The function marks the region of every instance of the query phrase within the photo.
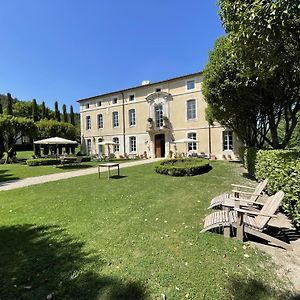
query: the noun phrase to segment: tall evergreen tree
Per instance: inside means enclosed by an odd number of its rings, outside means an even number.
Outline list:
[[[38,108],[37,104],[36,99],[33,99],[32,102],[32,118],[34,121],[38,121],[39,117],[38,119]]]
[[[45,119],[46,117],[46,108],[44,100],[42,103],[42,119]]]
[[[1,102],[0,105],[0,114],[3,114],[3,108]]]
[[[75,125],[75,121],[73,107],[71,104],[70,109],[70,123],[73,125]]]
[[[59,122],[61,121],[60,114],[60,112],[58,108],[58,103],[59,102],[55,101],[55,120]]]
[[[63,122],[66,122],[67,124],[68,120],[68,116],[66,106],[64,103],[62,107],[63,113]]]
[[[7,114],[9,115],[13,115],[13,101],[10,93],[7,93]]]

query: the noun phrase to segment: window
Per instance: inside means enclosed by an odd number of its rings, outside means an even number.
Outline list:
[[[100,101],[98,101],[97,104],[98,107],[102,106],[102,102]]]
[[[135,96],[132,94],[133,95],[129,95],[129,101],[134,101],[135,100]]]
[[[229,150],[233,150],[233,135],[232,131],[223,131],[223,151]]]
[[[136,152],[136,138],[135,136],[131,136],[130,138],[129,136],[129,148],[130,152]]]
[[[195,88],[195,81],[193,80],[188,80],[187,83],[187,90],[191,90]]]
[[[162,127],[163,125],[163,108],[161,104],[156,106],[155,107],[155,121],[156,127]]]
[[[112,114],[113,124],[114,129],[115,128],[119,126],[119,123],[118,112],[113,112]]]
[[[129,126],[135,126],[136,124],[136,116],[135,109],[130,109],[129,112]]]
[[[196,100],[188,100],[187,103],[187,120],[197,119],[196,118]]]
[[[90,105],[88,102],[86,105],[86,109],[87,109],[91,106]]]
[[[98,114],[97,118],[98,117],[97,119],[98,127],[99,128],[103,128],[103,115],[102,114]]]
[[[155,92],[161,92],[161,88],[157,88],[156,87]]]
[[[86,128],[87,130],[91,129],[91,116],[87,116],[86,119]]]
[[[116,145],[114,145],[114,152],[118,152],[119,150],[119,138],[118,137],[114,137],[113,140],[114,143],[116,143]]]
[[[87,154],[90,155],[91,153],[91,139],[87,139]]]
[[[112,103],[115,104],[117,104],[118,100],[118,98],[113,98],[113,99]]]
[[[189,152],[190,150],[194,151],[192,150],[197,150],[197,143],[195,142],[190,142],[192,143],[188,143],[188,148]],[[197,139],[196,137],[196,133],[194,132],[190,132],[192,133],[188,133],[187,137],[191,139],[195,140]]]

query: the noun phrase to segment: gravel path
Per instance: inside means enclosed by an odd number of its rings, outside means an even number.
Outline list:
[[[91,167],[93,168],[81,169],[76,171],[72,171],[40,176],[32,177],[27,178],[18,180],[14,180],[0,183],[0,191],[4,191],[9,190],[40,184],[48,182],[56,181],[69,178],[87,175],[94,174],[98,172],[98,167]],[[158,158],[156,159],[151,159],[134,161],[120,164],[120,169],[133,166],[151,163],[162,159]]]

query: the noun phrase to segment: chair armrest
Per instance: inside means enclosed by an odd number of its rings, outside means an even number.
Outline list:
[[[230,186],[242,188],[251,189],[255,190],[255,187],[246,186],[234,184],[230,184],[232,185]]]
[[[249,192],[240,191],[236,190],[232,190],[233,193],[238,193],[248,195],[252,195],[259,196],[262,194],[257,194]]]
[[[257,201],[252,201],[245,198],[230,197],[232,198],[230,199],[236,200],[234,201],[238,200],[236,201],[242,201],[255,204],[263,205],[265,204]]]
[[[274,215],[263,214],[260,212],[247,210],[238,208],[234,208],[235,211],[247,214],[259,216],[263,216],[275,218],[278,216]]]

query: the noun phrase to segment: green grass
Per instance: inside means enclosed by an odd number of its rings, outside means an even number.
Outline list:
[[[153,164],[122,169],[123,178],[109,180],[105,178],[98,180],[97,175],[84,176],[0,193],[0,297],[4,299],[43,299],[52,294],[54,299],[162,299],[161,294],[165,294],[168,299],[283,299],[288,295],[283,291],[287,284],[276,277],[274,267],[266,255],[249,247],[243,248],[243,244],[233,239],[224,239],[222,235],[214,233],[200,233],[204,216],[209,213],[206,208],[212,197],[229,189],[232,182],[244,184],[248,181],[239,174],[240,169],[238,164],[223,162],[212,162],[213,169],[208,173],[193,177],[171,177],[155,173]]]

